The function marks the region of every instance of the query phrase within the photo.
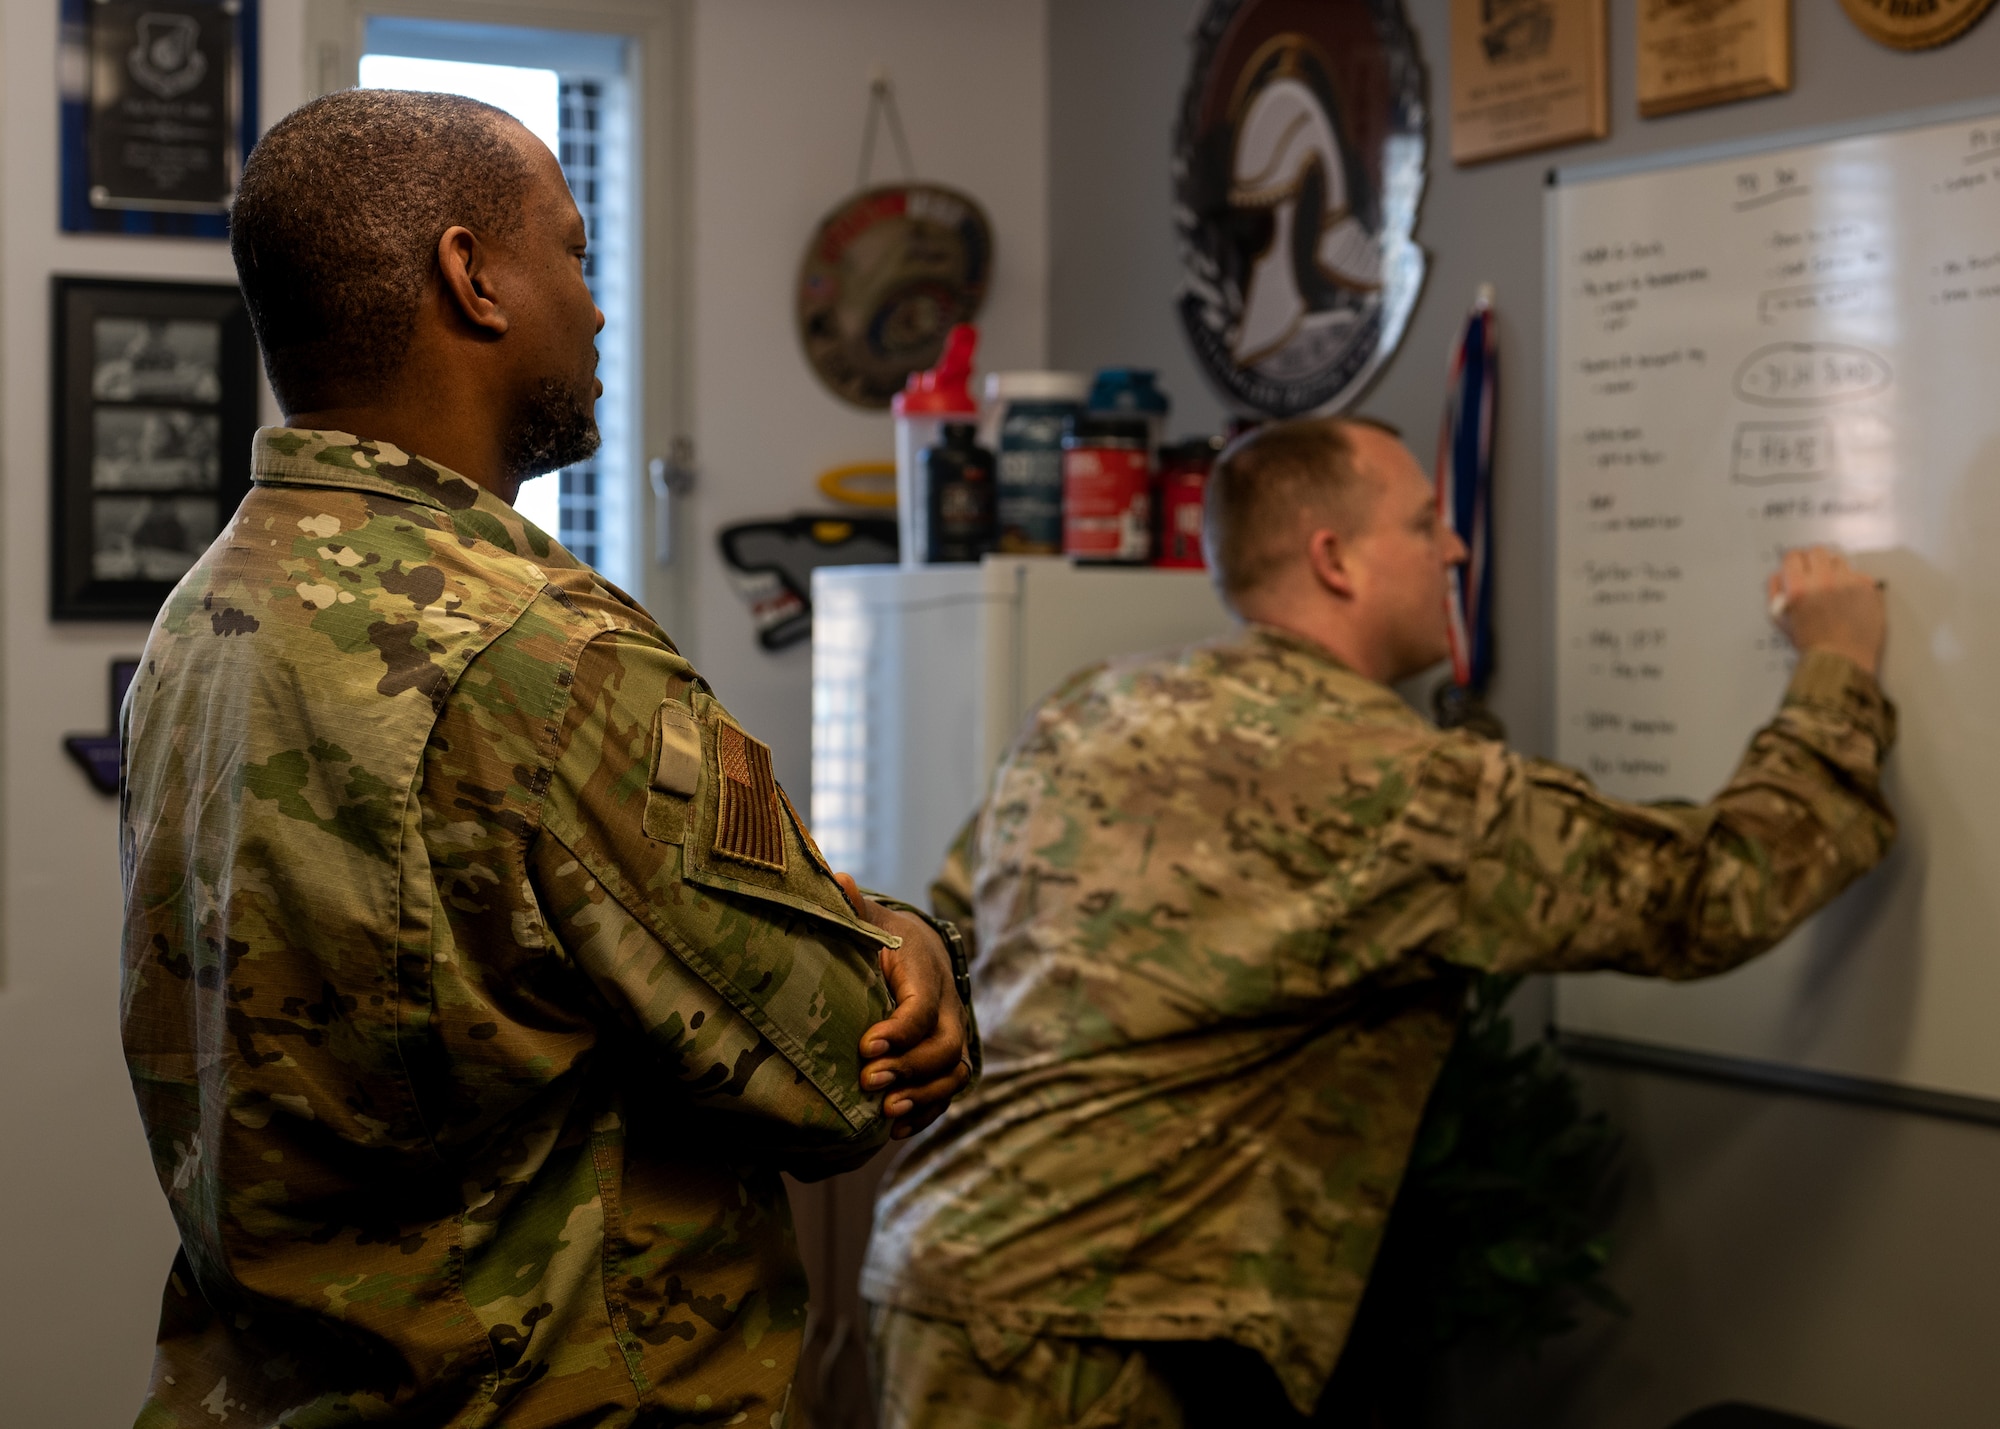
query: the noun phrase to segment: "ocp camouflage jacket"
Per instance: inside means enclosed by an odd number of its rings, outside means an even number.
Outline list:
[[[1135,1340],[1230,1338],[1265,1355],[1301,1411],[1308,1411],[1337,1363],[1428,1095],[1454,1035],[1466,968],[1502,971],[1610,969],[1681,979],[1723,972],[1767,948],[1885,853],[1895,829],[1877,779],[1894,723],[1874,679],[1837,655],[1803,657],[1775,721],[1756,737],[1729,786],[1706,807],[1644,807],[1606,798],[1578,773],[1428,725],[1391,691],[1350,672],[1309,641],[1254,625],[1240,637],[1085,671],[1038,709],[998,770],[988,801],[938,883],[939,912],[976,912],[975,1003],[987,1053],[983,1080],[893,1169],[880,1197],[863,1287],[868,1298],[966,1324],[976,1351],[996,1372],[1043,1334]]]
[[[167,1286],[145,1426],[780,1424],[807,1296],[779,1171],[821,1175],[858,1162],[887,1139],[887,1121],[858,1088],[858,1038],[889,1009],[876,954],[890,939],[856,920],[774,780],[768,750],[740,729],[647,615],[487,491],[418,457],[342,434],[267,428],[257,436],[254,491],[159,615],[125,711],[123,1030],[140,1113],[182,1240]]]

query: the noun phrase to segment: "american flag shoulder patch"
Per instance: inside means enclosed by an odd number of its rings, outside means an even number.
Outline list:
[[[786,866],[782,799],[774,774],[770,748],[726,721],[718,723],[717,736],[720,793],[713,848],[715,855],[783,873]]]

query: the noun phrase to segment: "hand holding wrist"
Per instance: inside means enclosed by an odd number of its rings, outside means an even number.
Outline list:
[[[911,912],[882,905],[863,892],[849,875],[836,877],[859,917],[901,938],[901,947],[881,951],[881,968],[895,1006],[890,1016],[862,1034],[860,1079],[863,1092],[883,1095],[883,1112],[892,1119],[892,1138],[903,1139],[926,1127],[947,1109],[953,1096],[968,1083],[973,1073],[970,1011],[963,1001],[947,942],[931,922]]]

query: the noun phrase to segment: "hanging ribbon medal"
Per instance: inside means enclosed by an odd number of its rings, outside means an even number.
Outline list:
[[[1440,436],[1437,489],[1440,518],[1467,547],[1468,560],[1449,571],[1448,609],[1452,678],[1437,694],[1439,723],[1503,739],[1499,721],[1484,707],[1484,696],[1493,668],[1492,610],[1492,489],[1494,421],[1497,402],[1497,326],[1491,286],[1482,286],[1451,356],[1446,409]]]

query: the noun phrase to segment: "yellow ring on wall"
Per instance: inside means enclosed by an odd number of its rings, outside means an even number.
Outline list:
[[[893,508],[898,504],[894,485],[896,470],[893,463],[875,461],[848,464],[831,468],[821,473],[817,479],[818,489],[831,500],[849,505],[871,508]],[[874,487],[857,487],[853,483],[860,481],[873,481],[886,479],[889,484],[886,490]]]

